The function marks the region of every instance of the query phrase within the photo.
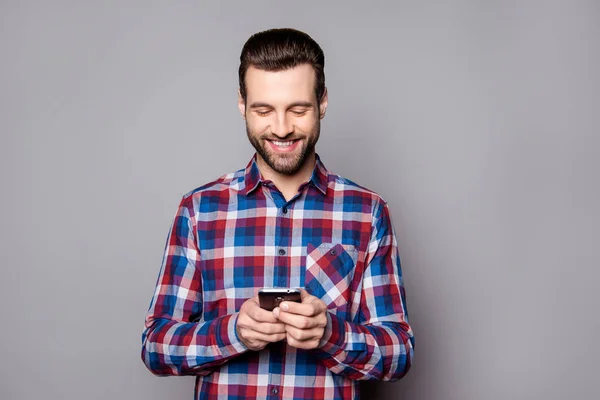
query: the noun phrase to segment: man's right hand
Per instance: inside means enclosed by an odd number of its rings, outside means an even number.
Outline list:
[[[272,312],[260,308],[257,295],[243,303],[240,309],[236,325],[236,330],[241,342],[251,350],[256,351],[262,350],[269,343],[277,342],[286,338],[286,332],[285,325],[279,321],[274,317]]]

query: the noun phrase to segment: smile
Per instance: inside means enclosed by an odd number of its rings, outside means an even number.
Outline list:
[[[297,143],[301,141],[298,139],[295,140],[281,141],[271,140],[267,140],[270,144],[272,148],[278,151],[290,151],[296,148]]]
[[[287,147],[293,144],[295,142],[293,141],[272,141],[272,143],[273,143],[279,147]]]

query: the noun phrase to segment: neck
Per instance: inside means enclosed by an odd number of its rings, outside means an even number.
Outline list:
[[[316,156],[315,152],[313,152],[307,156],[305,162],[298,172],[292,175],[282,174],[270,168],[262,158],[257,153],[257,165],[261,174],[264,179],[272,181],[275,185],[282,193],[286,200],[290,200],[298,191],[298,189],[301,185],[309,180],[312,175],[316,161]]]

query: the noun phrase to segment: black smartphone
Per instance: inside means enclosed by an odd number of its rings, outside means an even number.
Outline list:
[[[279,306],[282,301],[286,301],[301,302],[301,290],[298,288],[261,288],[258,293],[260,307],[266,310],[271,311],[275,308]]]

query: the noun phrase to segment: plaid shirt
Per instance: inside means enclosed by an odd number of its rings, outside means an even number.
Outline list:
[[[224,176],[185,195],[180,204],[170,232],[154,295],[146,318],[142,354],[146,366],[156,375],[196,375],[195,399],[239,399],[358,399],[358,380],[369,379],[394,380],[402,377],[410,367],[413,351],[413,334],[408,322],[397,244],[386,203],[376,194],[328,171],[318,157],[311,179],[300,187],[296,195],[287,202],[272,182],[261,178],[255,156],[245,169]],[[270,344],[261,351],[249,351],[237,336],[235,325],[240,306],[262,287],[303,287],[328,305],[328,327],[318,349],[309,350],[296,349],[283,342]]]

